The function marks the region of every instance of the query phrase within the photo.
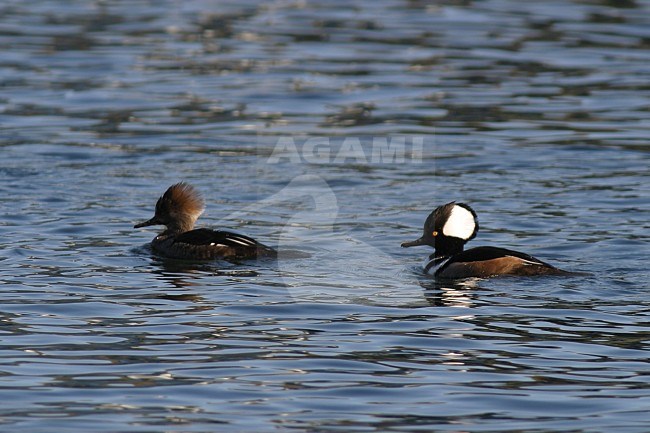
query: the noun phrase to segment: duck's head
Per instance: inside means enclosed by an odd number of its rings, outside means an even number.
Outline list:
[[[435,209],[428,217],[425,222],[422,237],[414,241],[401,243],[401,246],[406,248],[415,246],[426,245],[433,247],[436,251],[436,255],[449,255],[458,253],[462,251],[464,244],[475,237],[479,229],[478,219],[476,214],[471,207],[463,203],[450,202]]]
[[[184,182],[180,182],[169,187],[165,193],[157,200],[155,211],[155,215],[150,219],[146,221],[135,225],[134,228],[137,228],[154,225],[163,225],[173,232],[183,232],[191,230],[204,209],[204,202],[199,192],[191,185]]]

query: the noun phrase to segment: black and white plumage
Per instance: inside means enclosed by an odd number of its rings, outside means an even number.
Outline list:
[[[435,251],[429,257],[425,263],[424,270],[428,274],[443,278],[454,278],[487,277],[498,275],[518,275],[522,276],[543,275],[566,275],[570,273],[557,268],[532,256],[519,252],[503,248],[484,246],[464,250],[465,243],[474,238],[478,232],[479,228],[477,215],[471,207],[463,203],[450,202],[435,209],[426,219],[422,237],[415,241],[402,243],[402,247],[408,247],[426,245],[433,247]]]
[[[203,199],[195,188],[184,182],[173,185],[157,200],[154,218],[134,226],[136,228],[154,225],[165,225],[166,229],[152,240],[151,245],[154,252],[169,258],[206,260],[211,259],[219,259],[234,260],[276,256],[276,251],[270,247],[262,244],[250,237],[233,232],[221,230],[213,230],[205,228],[193,229],[195,222],[203,211],[204,207]]]

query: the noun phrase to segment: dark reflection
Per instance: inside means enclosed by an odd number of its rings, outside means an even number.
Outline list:
[[[638,8],[639,6],[637,2],[633,0],[602,0],[602,4],[609,7],[627,9],[634,8]]]
[[[158,296],[159,299],[171,300],[172,301],[195,302],[194,303],[206,301],[204,297],[194,294],[189,293],[187,294],[163,294]]]
[[[279,270],[279,262],[283,260],[294,260],[310,258],[312,254],[298,250],[284,249],[278,252],[278,256],[274,258],[262,258],[255,260],[230,261],[220,260],[201,261],[166,258],[154,254],[149,244],[132,249],[132,253],[139,255],[151,255],[151,264],[155,268],[151,271],[160,281],[176,289],[186,289],[207,284],[207,279],[217,277],[242,279],[263,277],[261,270],[274,276]],[[163,299],[198,302],[203,300],[202,296],[184,293],[182,294],[165,294],[158,297]],[[285,284],[280,280],[279,284],[276,276],[265,285],[276,288],[285,288]]]
[[[154,257],[152,263],[160,268],[153,271],[159,279],[177,288],[185,288],[199,285],[201,280],[209,276],[246,278],[247,277],[255,277],[259,275],[258,271],[251,269],[245,269],[231,268],[238,264],[221,261],[200,262],[183,260]]]
[[[61,51],[75,51],[90,50],[96,47],[96,41],[84,35],[62,35],[53,37],[50,45],[50,49],[52,52]]]
[[[441,307],[471,307],[476,306],[480,291],[484,290],[479,285],[480,279],[451,280],[437,279],[430,278],[420,280],[420,286],[425,289],[424,296],[427,301],[433,306]]]
[[[162,257],[154,254],[151,249],[150,244],[145,245],[132,249],[132,253],[139,256],[146,255],[151,256],[151,265],[155,268],[151,271],[158,279],[173,287],[182,289],[201,285],[205,283],[203,280],[208,277],[230,277],[245,278],[256,277],[260,275],[258,271],[250,268],[258,264],[263,265],[265,269],[276,268],[277,260],[271,259],[251,260],[238,262],[218,261],[203,261],[174,259]],[[185,298],[192,301],[192,295],[164,295],[166,296],[174,296],[178,299]]]

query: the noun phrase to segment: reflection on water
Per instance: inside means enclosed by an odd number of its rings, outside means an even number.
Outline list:
[[[421,281],[420,285],[425,290],[424,294],[426,299],[432,306],[443,307],[461,307],[470,308],[474,306],[474,301],[480,297],[481,292],[487,290],[480,287],[481,279],[451,280],[436,280],[432,278],[426,281]]]
[[[0,5],[0,283],[1,423],[13,430],[72,432],[339,431],[646,431],[649,422],[648,351],[648,113],[647,107],[649,3],[641,1],[463,2],[376,1],[324,2],[169,0],[156,2],[6,1]],[[399,249],[433,207],[455,199],[470,202],[481,220],[481,232],[470,245],[494,245],[521,250],[570,270],[591,273],[569,278],[509,278],[444,282],[422,275],[418,266],[427,252]],[[164,187],[184,179],[203,191],[208,205],[204,225],[240,230],[281,249],[279,260],[238,263],[177,261],[154,256],[147,246],[154,232],[132,229]],[[296,148],[275,152],[289,138]]]

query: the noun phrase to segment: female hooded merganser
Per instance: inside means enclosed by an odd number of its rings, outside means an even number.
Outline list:
[[[423,245],[429,245],[435,249],[434,253],[430,255],[425,264],[424,271],[428,274],[443,278],[452,278],[486,277],[501,275],[516,275],[521,276],[544,275],[568,275],[569,273],[524,253],[501,248],[486,246],[478,247],[463,251],[465,243],[474,238],[479,230],[477,215],[471,207],[462,203],[451,202],[435,209],[428,217],[425,222],[423,236],[415,241],[402,243],[401,247],[409,247]]]
[[[205,228],[193,229],[195,222],[204,211],[204,203],[198,191],[192,186],[183,181],[172,186],[157,200],[154,217],[146,221],[135,225],[134,228],[156,225],[163,225],[167,228],[151,241],[152,248],[156,253],[170,258],[203,260],[210,259],[249,259],[263,256],[270,257],[277,255],[275,250],[262,244],[247,236],[222,230],[217,231]]]

